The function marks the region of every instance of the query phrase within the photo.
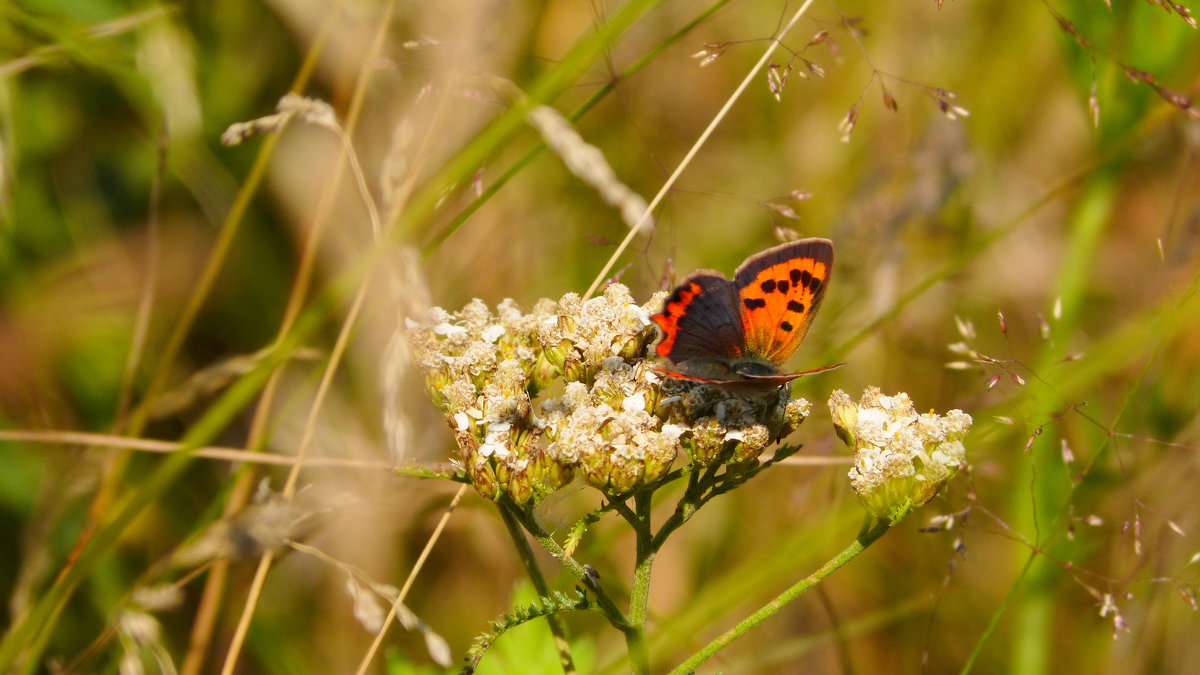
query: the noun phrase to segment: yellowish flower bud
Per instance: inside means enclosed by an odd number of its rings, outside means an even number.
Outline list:
[[[690,445],[692,463],[701,466],[708,466],[719,458],[725,446],[725,439],[726,429],[716,418],[708,417],[696,421],[692,428],[692,441]]]

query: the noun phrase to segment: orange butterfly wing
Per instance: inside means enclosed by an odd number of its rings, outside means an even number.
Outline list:
[[[697,358],[732,358],[742,355],[745,345],[742,333],[742,321],[738,309],[738,294],[732,283],[714,271],[702,270],[691,275],[680,284],[665,301],[663,311],[650,318],[662,329],[663,337],[655,349],[658,355],[677,363]]]
[[[782,244],[754,255],[737,269],[733,282],[739,294],[739,304],[746,354],[765,358],[778,366],[787,362],[804,338],[819,307],[832,271],[833,259],[833,243],[827,239],[811,238]]]

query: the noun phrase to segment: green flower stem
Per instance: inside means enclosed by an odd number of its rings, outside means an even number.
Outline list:
[[[504,522],[539,597],[550,597],[550,591],[523,530],[508,505],[497,505]],[[563,623],[560,617],[554,613],[548,613],[545,618],[556,644],[564,674],[573,675],[576,671]]]
[[[645,630],[651,573],[655,552],[651,551],[644,556],[640,555],[635,570],[634,582],[631,594],[628,618],[630,629],[626,634],[631,662],[636,673],[649,673],[649,655]]]
[[[626,615],[621,612],[599,583],[578,562],[568,555],[553,537],[527,512],[508,504],[509,511],[540,545],[563,564],[596,598],[598,605],[612,626],[624,633],[633,671],[639,675],[646,675],[650,672],[646,656],[645,636],[642,631],[635,628]]]
[[[631,592],[628,619],[632,630],[636,635],[636,639],[629,641],[631,660],[637,668],[640,664],[641,672],[648,672],[649,666],[648,650],[646,645],[645,632],[652,567],[657,550],[651,532],[651,524],[650,520],[652,497],[652,491],[638,492],[634,497],[634,510],[636,517],[635,533],[636,539],[636,558],[634,580]]]
[[[862,552],[890,529],[891,524],[886,521],[877,521],[872,525],[867,521],[854,542],[812,574],[786,590],[766,605],[749,616],[727,632],[711,642],[672,671],[670,675],[682,675],[694,672],[697,667],[710,658],[717,652],[774,614]]]

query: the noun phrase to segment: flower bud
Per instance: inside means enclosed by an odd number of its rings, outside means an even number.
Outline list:
[[[491,467],[489,458],[479,455],[475,455],[470,458],[468,466],[468,472],[473,486],[480,495],[486,499],[495,500],[501,493],[496,476]]]
[[[544,351],[538,354],[530,372],[530,377],[533,390],[531,393],[534,394],[547,388],[553,383],[560,373],[559,367],[552,364]]]
[[[771,434],[765,425],[758,423],[743,428],[730,431],[725,435],[726,440],[736,440],[729,462],[733,464],[755,462],[765,449],[771,442]]]
[[[852,451],[855,447],[854,427],[856,427],[858,418],[858,407],[848,395],[843,390],[835,390],[831,395],[828,402],[831,411],[831,415],[836,434]]]
[[[805,420],[811,412],[811,403],[803,398],[789,400],[785,406],[783,416],[783,420],[777,437],[782,438],[786,437],[796,430]]]
[[[653,324],[644,327],[634,335],[625,339],[615,353],[627,362],[632,362],[645,356],[646,349],[649,344],[656,336],[656,330]]]
[[[530,471],[531,462],[527,459],[520,459],[510,471],[507,486],[509,496],[517,505],[524,505],[534,498],[536,490],[535,480]]]
[[[719,458],[725,446],[725,439],[726,429],[718,420],[712,417],[706,417],[696,421],[692,427],[691,458],[692,463],[701,466],[708,466]]]
[[[556,344],[546,347],[543,351],[546,360],[561,372],[564,368],[568,356],[574,354],[575,351],[573,343],[568,339],[563,339]]]

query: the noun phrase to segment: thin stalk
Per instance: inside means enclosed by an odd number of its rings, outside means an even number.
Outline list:
[[[1001,605],[993,613],[986,628],[980,636],[968,658],[960,670],[960,675],[966,675],[971,672],[986,643],[999,625],[999,620],[1015,597],[1034,561],[1039,554],[1035,551],[1029,554],[1025,564],[1018,574],[1016,579],[1012,584]]]
[[[869,527],[866,525],[852,544],[813,573],[786,590],[766,605],[752,614],[725,633],[711,642],[672,671],[670,675],[683,675],[690,673],[720,650],[774,614],[861,553],[890,529],[891,524],[886,521],[880,521]]]
[[[1106,167],[1094,177],[1074,208],[1069,242],[1060,271],[1056,292],[1062,307],[1061,317],[1055,322],[1054,330],[1064,338],[1074,336],[1079,328],[1085,307],[1087,282],[1096,273],[1095,252],[1110,222],[1117,181],[1114,170]],[[1055,523],[1071,485],[1058,450],[1057,428],[1037,438],[1013,485],[1031,485],[1033,494],[1014,495],[1015,528],[1023,532],[1033,532],[1039,549],[1044,549],[1055,536]],[[1063,578],[1061,569],[1045,559],[1037,559],[1023,576],[1027,591],[1017,601],[1012,656],[1016,671],[1033,674],[1049,672],[1054,646],[1052,637],[1057,587]],[[1058,371],[1053,366],[1062,357],[1057,342],[1045,341],[1033,370],[1043,379],[1043,385],[1032,392],[1035,411],[1032,419],[1048,419],[1064,406],[1057,392]]]
[[[606,49],[639,18],[663,0],[630,0],[608,16],[592,35],[581,39],[558,62],[535,81],[523,98],[515,102],[477,134],[469,143],[456,153],[416,192],[405,210],[394,213],[395,227],[385,226],[398,239],[410,241],[416,238],[418,226],[425,223],[454,187],[464,185],[486,159],[525,124],[525,116],[534,105],[546,103],[570,86],[583,68]]]
[[[467,488],[465,484],[458,489],[418,557],[403,586],[392,603],[389,612],[371,644],[361,661],[355,675],[364,675],[378,651],[386,635],[388,628],[392,625],[418,574],[425,564],[434,546],[439,540],[450,517],[458,505]]]
[[[718,0],[713,4],[611,79],[574,110],[565,117],[574,123],[616,88],[619,83],[629,80],[656,57],[729,2],[731,0]],[[435,250],[514,177],[546,148],[545,142],[538,142],[507,169],[432,237],[423,247],[423,252],[427,254]]]
[[[542,597],[548,597],[550,592],[544,576],[535,558],[534,553],[517,519],[506,505],[500,503],[498,510],[538,595]],[[569,675],[576,672],[565,628],[560,617],[554,613],[549,613],[544,617],[554,638],[563,672]]]
[[[657,207],[712,134],[744,92],[767,64],[775,50],[782,44],[782,40],[808,10],[814,0],[804,0],[788,22],[776,35],[757,63],[751,69],[703,131],[649,204],[638,221],[631,226],[630,231],[617,247],[595,278],[589,288],[583,295],[584,299],[590,298],[610,272],[612,268]]]

